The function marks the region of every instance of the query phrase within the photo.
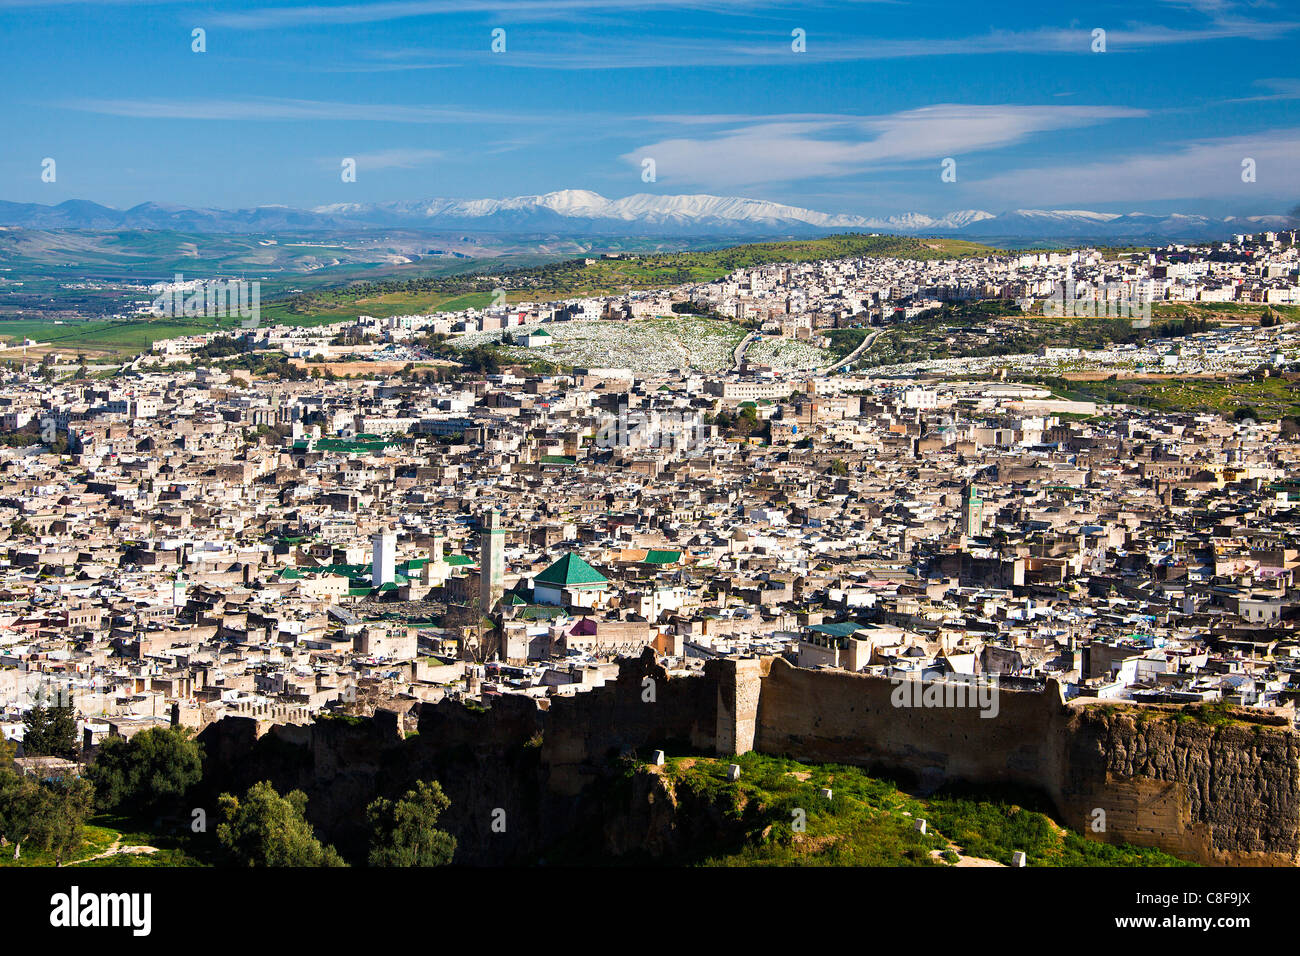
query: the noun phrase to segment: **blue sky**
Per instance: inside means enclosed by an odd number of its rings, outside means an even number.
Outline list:
[[[7,134],[0,148],[0,199],[49,203],[80,197],[122,207],[145,201],[224,207],[515,196],[575,187],[615,198],[641,192],[751,196],[833,212],[881,215],[1022,207],[1229,214],[1281,213],[1300,204],[1300,11],[1295,3],[1165,0],[1070,5],[932,0],[818,3],[633,0],[407,0],[295,3],[0,0],[0,116]],[[340,180],[342,158],[357,159],[356,183]],[[40,181],[45,156],[57,161],[56,182]],[[206,30],[207,53],[190,50],[195,27]],[[941,181],[943,159],[955,159],[957,182]],[[1244,158],[1255,159],[1256,181],[1241,181]],[[495,28],[505,29],[505,53],[490,50]],[[642,182],[643,159],[655,160],[656,182]],[[795,29],[806,34],[806,51],[791,50]],[[1105,30],[1105,52],[1092,52],[1097,29]]]

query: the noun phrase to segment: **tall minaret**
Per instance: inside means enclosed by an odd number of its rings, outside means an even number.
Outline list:
[[[382,531],[372,535],[372,587],[379,587],[395,580],[396,535],[390,531]]]
[[[485,615],[491,615],[503,595],[504,560],[503,556],[504,544],[504,531],[500,526],[499,513],[493,508],[484,513],[480,534],[480,611]]]
[[[962,501],[962,533],[969,537],[980,537],[983,532],[983,505],[975,485],[972,481],[963,488]]]

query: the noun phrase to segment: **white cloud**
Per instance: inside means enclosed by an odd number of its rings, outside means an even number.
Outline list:
[[[67,108],[107,115],[146,119],[255,121],[330,120],[350,120],[407,123],[471,122],[492,123],[516,123],[535,122],[546,119],[535,114],[512,114],[478,110],[386,104],[366,104],[275,98],[258,98],[237,100],[85,99],[62,103]]]
[[[1232,103],[1274,101],[1283,100],[1300,99],[1300,79],[1290,78],[1277,78],[1256,80],[1254,85],[1272,89],[1272,93],[1226,100]]]
[[[417,168],[426,165],[433,160],[441,158],[445,155],[442,151],[426,149],[409,149],[395,148],[356,155],[352,157],[356,160],[358,169],[367,170],[374,170],[398,168]],[[334,166],[338,161],[335,156],[321,161]]]
[[[1145,111],[1121,107],[1099,106],[1054,107],[1005,105],[991,106],[944,104],[877,117],[823,116],[800,118],[786,116],[724,130],[706,137],[662,139],[625,154],[620,159],[637,167],[646,156],[655,160],[659,177],[672,181],[714,187],[749,186],[876,171],[901,163],[931,160],[937,165],[942,158],[1006,146],[1040,132],[1095,124],[1115,119],[1145,116]]]
[[[1164,151],[1135,154],[1121,159],[1010,171],[973,184],[983,196],[1026,204],[1141,202],[1140,201],[1271,198],[1294,199],[1300,179],[1300,129],[1287,129],[1183,144]],[[1256,182],[1242,182],[1242,160],[1248,158],[1256,160]]]
[[[504,21],[529,22],[561,16],[609,11],[672,9],[715,10],[737,13],[749,8],[777,6],[777,0],[725,0],[709,2],[689,2],[685,0],[392,0],[388,2],[330,5],[291,6],[222,13],[214,20],[218,25],[250,30],[324,24],[348,24],[389,21],[404,18],[482,13],[499,14]]]

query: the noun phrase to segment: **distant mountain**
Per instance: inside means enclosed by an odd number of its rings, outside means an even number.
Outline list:
[[[937,218],[915,213],[882,218],[830,214],[762,200],[706,195],[637,194],[613,201],[588,190],[564,190],[537,196],[472,200],[439,199],[377,203],[341,203],[303,209],[269,205],[238,210],[207,209],[144,203],[122,211],[81,199],[52,205],[0,202],[0,226],[37,229],[128,230],[168,230],[215,233],[372,229],[381,228],[577,236],[787,236],[859,231],[1012,239],[1065,239],[1077,241],[1199,240],[1228,238],[1231,234],[1294,227],[1296,221],[1285,216],[1225,217],[1101,213],[1084,210],[1018,209],[996,214],[980,210],[962,210]]]

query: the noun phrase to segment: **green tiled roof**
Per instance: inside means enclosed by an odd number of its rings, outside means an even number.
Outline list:
[[[339,575],[351,578],[358,578],[369,575],[371,571],[371,566],[367,564],[329,564],[309,569],[321,573]]]
[[[569,465],[573,465],[577,463],[574,457],[555,455],[543,455],[540,462],[544,464]]]
[[[456,554],[450,554],[445,556],[446,562],[451,566],[456,567],[475,564],[476,562],[468,556]]]
[[[286,568],[279,573],[279,578],[293,580],[301,579],[308,573],[343,576],[352,579],[359,579],[369,574],[371,569],[368,565],[329,564],[316,567],[311,566],[293,567]]]
[[[681,551],[649,549],[643,563],[648,564],[669,564],[674,563],[680,560],[682,555]]]
[[[851,621],[837,623],[813,625],[809,628],[810,630],[839,638],[849,637],[861,629],[862,625]]]
[[[559,616],[564,613],[562,608],[537,605],[528,605],[520,610],[517,615],[517,619],[522,620],[551,620]]]
[[[608,584],[608,580],[580,557],[571,553],[562,557],[535,577],[535,583],[545,584],[560,587],[569,587],[583,585]]]
[[[399,446],[403,444],[408,444],[413,440],[408,436],[392,436],[385,438],[371,435],[363,437],[359,435],[356,439],[336,438],[323,438],[315,442],[315,450],[356,454],[367,452],[379,452],[388,447]]]

